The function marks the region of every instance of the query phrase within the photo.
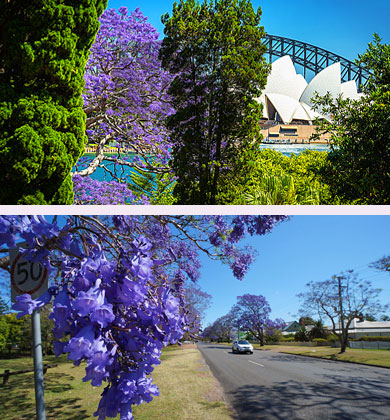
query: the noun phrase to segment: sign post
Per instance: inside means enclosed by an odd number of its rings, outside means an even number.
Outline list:
[[[47,271],[45,267],[38,263],[24,260],[19,252],[19,247],[10,251],[11,295],[12,302],[16,302],[16,296],[26,293],[31,295],[34,300],[40,297],[48,288],[48,280]],[[39,309],[33,311],[32,316],[33,355],[34,361],[34,371],[35,393],[37,420],[46,420],[44,396],[44,384],[43,371],[42,348],[41,335],[40,314]]]

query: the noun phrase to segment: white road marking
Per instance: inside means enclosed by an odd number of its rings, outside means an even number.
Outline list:
[[[258,365],[262,367],[263,367],[265,366],[261,364],[250,360],[248,360],[248,362]]]

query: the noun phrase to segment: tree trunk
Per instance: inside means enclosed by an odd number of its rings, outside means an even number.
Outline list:
[[[340,345],[341,346],[339,354],[341,354],[345,352],[346,351],[347,343],[347,336],[343,334],[342,333],[339,337]]]

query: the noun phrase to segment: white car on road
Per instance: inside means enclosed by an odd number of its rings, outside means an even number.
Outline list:
[[[252,354],[253,352],[253,346],[246,340],[242,340],[238,341],[234,341],[232,345],[232,352],[235,353],[248,353]]]

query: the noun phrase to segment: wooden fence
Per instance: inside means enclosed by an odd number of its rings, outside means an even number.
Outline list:
[[[25,369],[27,370],[23,370],[11,372],[10,370],[6,370],[5,369],[4,374],[0,374],[0,378],[3,377],[3,386],[7,384],[10,376],[15,375],[17,375],[27,373],[34,372],[34,369]],[[43,373],[46,374],[48,368],[51,368],[59,366],[56,364],[52,364],[54,365],[45,365],[43,368]]]

